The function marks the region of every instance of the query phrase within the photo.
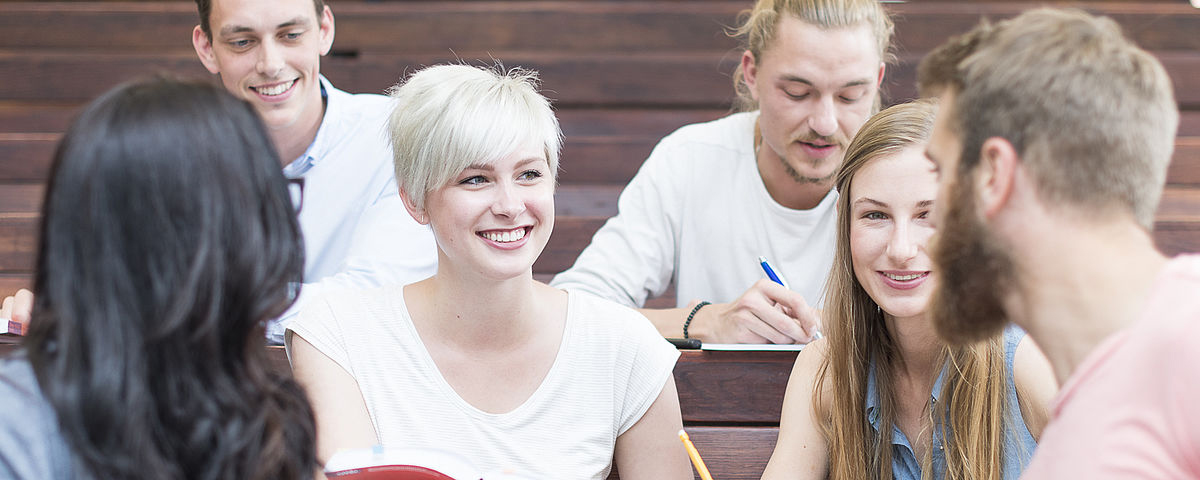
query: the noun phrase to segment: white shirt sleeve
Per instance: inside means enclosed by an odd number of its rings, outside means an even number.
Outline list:
[[[343,329],[328,300],[324,298],[313,298],[302,312],[298,314],[286,329],[301,337],[319,351],[339,365],[348,373],[353,375],[354,371],[352,367]],[[292,354],[292,346],[290,341],[284,344],[290,361]]]
[[[624,382],[619,382],[614,389],[614,404],[618,410],[614,412],[618,428],[617,435],[621,435],[640,420],[661,393],[667,381],[671,378],[677,360],[680,354],[678,350],[663,338],[643,315],[635,311],[631,312],[630,319],[622,328],[626,336],[622,348],[630,350],[617,357],[616,371],[627,376]]]
[[[642,307],[648,298],[662,294],[668,288],[675,272],[677,257],[678,227],[685,201],[684,192],[672,177],[672,159],[678,149],[673,146],[669,137],[657,145],[649,157],[621,194],[618,203],[618,214],[607,221],[597,232],[571,268],[555,276],[550,285],[563,289],[584,291],[629,307]]]

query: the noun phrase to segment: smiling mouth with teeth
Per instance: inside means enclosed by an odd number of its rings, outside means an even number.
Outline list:
[[[277,96],[289,90],[294,85],[295,79],[287,82],[268,87],[250,87],[258,93],[265,96]]]
[[[527,229],[523,227],[507,231],[498,231],[480,232],[479,235],[489,240],[499,243],[505,243],[514,242],[522,239],[527,233]]]
[[[907,275],[895,275],[888,273],[884,273],[885,276],[893,280],[898,281],[907,281],[917,279],[927,274],[924,273],[919,273]]]

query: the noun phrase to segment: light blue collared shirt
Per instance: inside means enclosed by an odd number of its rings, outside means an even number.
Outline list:
[[[303,286],[293,307],[268,327],[268,340],[281,344],[285,328],[307,300],[333,290],[409,283],[429,277],[436,272],[437,251],[431,230],[413,219],[402,203],[394,177],[393,159],[386,128],[393,103],[387,96],[372,94],[350,94],[335,88],[321,76],[322,93],[326,102],[324,115],[316,137],[305,153],[283,168],[287,178],[304,178],[303,198],[299,218],[305,241],[306,257]]]
[[[1028,430],[1020,410],[1013,374],[1013,365],[1016,347],[1026,333],[1018,327],[1011,326],[1005,330],[1005,358],[1008,377],[1006,400],[1008,416],[1004,439],[1003,465],[1002,475],[1004,479],[1017,480],[1032,456],[1037,443]],[[892,462],[893,478],[897,480],[920,480],[922,476],[921,465],[910,442],[898,426],[892,425]],[[878,393],[876,387],[876,374],[874,361],[872,362],[868,378],[865,414],[874,431],[879,432]],[[944,445],[939,415],[934,415],[934,421],[940,423],[934,426],[932,444],[936,446],[931,455],[934,480],[944,478],[946,467],[944,452],[940,446]],[[948,363],[943,368],[936,379],[930,396],[931,408],[941,408],[940,397],[948,368]]]

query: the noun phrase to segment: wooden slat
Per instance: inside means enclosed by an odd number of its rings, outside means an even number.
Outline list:
[[[672,1],[612,2],[512,2],[506,1],[377,3],[331,2],[337,24],[334,52],[361,53],[380,52],[426,52],[553,49],[566,52],[634,52],[648,49],[677,51],[732,48],[736,43],[724,34],[723,26],[732,25],[737,12],[747,6],[743,1],[688,2],[686,9]],[[162,52],[192,52],[191,33],[198,20],[193,2],[164,2],[146,3],[98,2],[73,4],[31,3],[0,4],[0,45],[20,48]],[[57,25],[50,32],[44,25]]]
[[[734,48],[738,43],[724,34],[725,27],[735,25],[737,13],[751,5],[744,1],[665,1],[512,2],[500,1],[454,2],[331,2],[337,24],[334,51],[347,53],[536,50],[551,48],[567,52],[609,52],[722,50]],[[191,52],[190,32],[199,20],[191,2],[89,2],[67,3],[14,2],[0,4],[0,44],[16,48],[137,51],[144,52]],[[970,29],[983,16],[999,20],[1040,4],[1033,2],[912,2],[887,6],[896,15],[897,41],[907,52],[926,52],[950,36]],[[1114,18],[1139,45],[1154,50],[1185,50],[1198,48],[1195,32],[1200,30],[1200,14],[1185,3],[1105,2],[1070,2],[1074,5]]]
[[[1167,173],[1167,184],[1172,185],[1187,185],[1196,186],[1200,185],[1200,137],[1177,137],[1171,163]]]
[[[681,126],[718,119],[728,113],[728,109],[652,109],[560,108],[555,110],[564,133],[568,138],[578,136],[641,136],[658,139]],[[0,101],[0,133],[62,133],[81,107],[78,103],[53,104]],[[1200,137],[1200,110],[1181,111],[1178,137]]]
[[[707,426],[690,426],[685,428],[700,454],[714,479],[727,480],[756,480],[760,478],[773,451],[778,435],[778,427],[729,427]],[[696,474],[695,479],[701,478]]]
[[[56,104],[41,102],[0,102],[0,133],[61,133],[66,130],[70,122],[80,109],[82,104],[73,102]]]
[[[722,53],[674,54],[657,53],[580,55],[533,52],[510,53],[494,51],[404,55],[382,57],[328,58],[323,61],[322,70],[338,88],[358,92],[381,92],[398,82],[403,74],[425,65],[461,61],[491,64],[493,56],[511,67],[519,66],[540,71],[544,92],[560,106],[726,108],[733,99],[727,73],[734,69],[736,58]],[[186,76],[209,76],[192,54],[118,54],[36,53],[7,51],[0,54],[0,71],[23,72],[18,76],[6,79],[6,88],[0,91],[0,100],[85,101],[124,81],[161,72],[172,72]]]
[[[6,185],[0,185],[0,215],[12,213],[34,213],[39,211],[43,197],[44,187],[40,184],[8,184]]]
[[[563,132],[567,137],[582,136],[638,136],[660,138],[681,126],[718,119],[728,113],[728,109],[622,109],[600,108],[555,108]],[[36,102],[0,101],[0,133],[63,133],[83,104],[74,102],[55,104]],[[1197,121],[1200,125],[1200,112],[1196,112]]]
[[[732,100],[729,76],[736,65],[737,57],[727,52],[610,54],[572,54],[492,51],[488,52],[458,52],[457,57],[472,62],[491,63],[491,58],[501,59],[507,66],[520,66],[540,71],[545,92],[560,108],[591,107],[627,108],[632,107],[726,109]],[[6,80],[6,88],[0,91],[0,101],[83,102],[124,81],[162,71],[195,76],[208,76],[193,55],[41,53],[6,51],[0,54],[0,71],[23,72]],[[359,92],[381,92],[398,81],[403,74],[421,66],[457,60],[456,56],[447,54],[407,54],[382,57],[327,58],[321,70],[341,89]],[[1173,81],[1177,100],[1183,110],[1200,110],[1200,52],[1156,52]],[[915,70],[919,55],[903,55],[899,64],[893,66],[885,79],[886,98],[894,102],[916,97]]]
[[[0,273],[25,273],[32,272],[36,256],[37,242],[38,215],[34,212],[24,214],[0,214]]]
[[[1057,3],[1084,9],[1094,14],[1108,16],[1120,24],[1125,34],[1141,47],[1148,50],[1200,50],[1200,38],[1193,33],[1200,30],[1200,10],[1190,7],[1186,2],[1156,3],[1128,1],[1120,2],[1037,2],[1033,1],[1017,2],[984,1],[968,2],[943,2],[917,1],[890,5],[896,26],[896,42],[903,52],[922,53],[935,48],[951,36],[969,31],[984,18],[995,21],[1014,16],[1029,9]]]
[[[32,274],[24,273],[26,274],[0,274],[0,298],[14,294],[19,289],[23,288],[32,290],[33,281]]]
[[[685,422],[692,424],[715,424],[727,422],[737,422],[778,425],[786,386],[797,352],[735,352],[713,351],[682,351],[674,372]]]
[[[1200,110],[1200,48],[1194,50],[1184,51],[1164,51],[1152,52],[1162,64],[1172,81],[1175,96],[1181,110]],[[924,54],[901,53],[898,65],[890,66],[885,76],[884,85],[885,98],[892,103],[918,98],[916,86],[916,66]]]
[[[1180,136],[1200,136],[1200,111],[1193,111],[1184,111],[1180,112],[1180,122],[1177,135]]]

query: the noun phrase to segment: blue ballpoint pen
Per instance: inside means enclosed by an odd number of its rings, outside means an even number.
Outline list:
[[[765,257],[759,255],[758,260],[760,265],[770,280],[786,288],[790,288],[784,278],[775,271]],[[823,336],[818,329],[813,336],[813,340],[815,340],[823,337]]]

